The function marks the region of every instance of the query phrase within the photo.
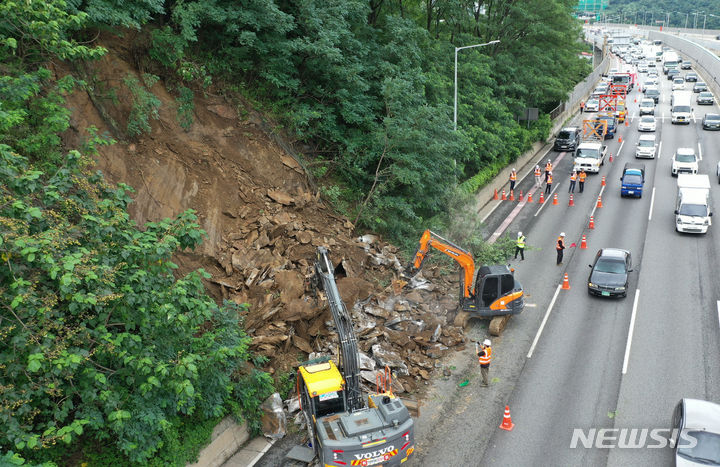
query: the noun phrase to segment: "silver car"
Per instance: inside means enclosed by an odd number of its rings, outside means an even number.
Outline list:
[[[673,437],[671,441],[674,450],[676,466],[695,466],[720,465],[720,405],[715,403],[697,399],[683,398],[676,406],[672,417]]]
[[[586,103],[584,109],[585,112],[595,112],[599,111],[599,100],[597,99],[589,99]]]
[[[638,131],[645,132],[652,132],[656,131],[656,118],[652,115],[645,115],[640,118],[638,124]]]

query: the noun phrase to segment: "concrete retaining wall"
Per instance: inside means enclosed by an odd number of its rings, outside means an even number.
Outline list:
[[[246,422],[239,426],[232,417],[228,416],[223,419],[214,429],[211,438],[211,443],[200,452],[197,463],[192,464],[188,464],[188,467],[219,467],[235,454],[235,453],[249,438]]]

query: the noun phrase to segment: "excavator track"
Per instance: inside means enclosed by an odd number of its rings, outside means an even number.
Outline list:
[[[492,318],[489,325],[489,331],[492,336],[500,336],[512,315],[507,315],[503,316],[497,316]]]

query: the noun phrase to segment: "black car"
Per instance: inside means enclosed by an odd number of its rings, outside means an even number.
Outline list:
[[[698,81],[698,77],[696,73],[692,72],[688,73],[687,73],[685,77],[686,82],[696,82]]]
[[[706,83],[699,81],[698,80],[693,87],[693,93],[697,93],[705,91],[709,91],[708,90]]]
[[[645,97],[649,99],[653,99],[656,104],[659,102],[660,92],[656,87],[652,88],[648,88],[645,92]]]
[[[705,130],[720,130],[720,114],[706,113],[702,121],[702,128]]]
[[[682,62],[680,68],[683,69],[687,70],[691,69],[691,62],[688,60],[686,60]]]
[[[677,69],[670,69],[669,71],[668,69],[667,76],[668,80],[672,81],[675,77],[680,75],[680,71]]]
[[[594,264],[590,265],[591,271],[588,280],[588,293],[592,295],[603,296],[615,296],[626,297],[627,295],[629,273],[632,272],[632,264],[630,251],[614,248],[605,248],[599,250],[596,256]]]
[[[712,93],[708,91],[703,91],[698,94],[698,96],[696,100],[697,104],[702,105],[712,105],[714,102],[714,97]]]
[[[556,151],[574,151],[580,142],[581,136],[581,129],[577,127],[566,127],[561,130],[555,140],[553,149]]]

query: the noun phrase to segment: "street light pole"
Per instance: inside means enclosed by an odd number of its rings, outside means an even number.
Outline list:
[[[499,40],[495,40],[485,43],[460,47],[455,47],[455,58],[454,81],[454,131],[458,130],[457,129],[457,98],[458,80],[457,67],[458,55],[458,51],[465,49],[472,48],[481,47],[501,42]]]

